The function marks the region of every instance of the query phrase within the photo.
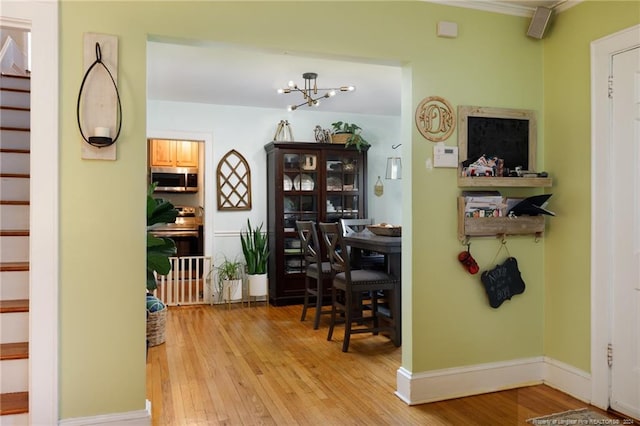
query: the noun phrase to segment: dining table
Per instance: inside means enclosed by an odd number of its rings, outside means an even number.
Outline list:
[[[399,236],[393,236],[377,235],[366,229],[357,233],[353,233],[343,237],[345,244],[351,247],[351,259],[354,266],[357,267],[363,251],[371,251],[384,254],[385,258],[386,273],[401,279],[401,258],[402,238]],[[399,347],[401,343],[401,280],[399,280],[399,284],[389,295],[391,311],[390,319],[396,328],[394,344]]]

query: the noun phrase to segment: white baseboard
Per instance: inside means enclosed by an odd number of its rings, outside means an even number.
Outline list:
[[[151,426],[151,402],[147,399],[145,409],[122,413],[116,413],[96,416],[72,418],[60,420],[59,425],[62,426],[118,426]]]
[[[591,376],[589,373],[548,357],[544,357],[544,362],[545,366],[544,383],[552,387],[570,395],[586,403],[590,403],[592,398],[591,393],[592,386],[591,381]]]
[[[409,371],[401,367],[397,372],[397,388],[396,395],[409,405],[414,405],[461,397],[544,383],[586,402],[590,399],[590,375],[583,371],[549,358],[541,357],[535,357],[508,361],[445,369],[413,374]]]

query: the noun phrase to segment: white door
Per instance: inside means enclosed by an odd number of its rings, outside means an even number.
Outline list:
[[[612,60],[612,124],[611,131],[612,149],[611,176],[613,189],[612,198],[614,210],[613,220],[612,285],[612,353],[610,406],[617,411],[636,418],[640,418],[640,140],[640,47],[613,55]]]

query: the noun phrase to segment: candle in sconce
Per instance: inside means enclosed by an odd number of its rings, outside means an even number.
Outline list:
[[[94,130],[94,136],[99,137],[104,137],[109,138],[110,136],[110,128],[106,127],[96,127]]]

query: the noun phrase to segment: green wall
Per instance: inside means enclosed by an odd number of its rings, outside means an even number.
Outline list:
[[[545,303],[544,354],[586,371],[590,371],[590,284],[590,263],[591,191],[590,185],[591,151],[590,42],[640,23],[640,1],[587,1],[562,13],[550,28],[544,44],[545,139],[545,164],[555,177],[552,202],[556,217],[545,241]]]
[[[543,355],[545,245],[556,253],[569,254],[574,241],[558,242],[557,217],[549,220],[550,242],[535,243],[533,237],[515,237],[508,240],[509,253],[518,259],[527,290],[497,309],[490,309],[478,277],[467,274],[456,259],[463,247],[457,240],[456,198],[458,194],[455,169],[426,170],[424,161],[432,156],[433,145],[419,134],[413,122],[413,110],[424,97],[436,95],[446,98],[453,105],[475,105],[535,109],[538,113],[539,169],[547,169],[556,178],[557,161],[550,155],[543,157],[548,115],[543,115],[543,42],[525,37],[529,19],[422,2],[296,2],[294,8],[290,2],[93,2],[62,2],[60,19],[61,43],[61,291],[60,398],[61,418],[138,410],[144,407],[145,365],[143,292],[145,252],[144,243],[146,58],[145,49],[147,37],[160,36],[218,41],[263,47],[394,61],[403,64],[411,80],[403,103],[410,106],[403,113],[403,155],[411,176],[404,184],[405,233],[412,233],[404,248],[411,270],[405,274],[404,317],[412,323],[406,326],[403,347],[403,366],[414,373],[430,370]],[[112,163],[80,160],[80,140],[75,121],[76,96],[82,76],[82,34],[86,32],[113,34],[119,37],[119,82],[124,112],[122,136],[118,142],[118,160]],[[483,270],[491,266],[499,245],[498,239],[473,239],[471,250]],[[458,22],[460,36],[454,40],[435,37],[436,23],[441,20]],[[584,354],[575,359],[557,350],[558,358],[584,368]],[[318,16],[323,24],[309,32],[303,17]],[[571,223],[571,237],[589,232]],[[560,274],[570,277],[576,268],[566,269],[556,261]],[[536,191],[511,189],[506,195],[525,195]],[[588,344],[588,333],[579,332],[579,347]],[[561,171],[558,182],[559,192],[568,178]],[[579,310],[589,305],[581,295]],[[456,145],[455,134],[445,143]],[[548,327],[562,318],[553,317]],[[584,255],[574,259],[584,264]]]

